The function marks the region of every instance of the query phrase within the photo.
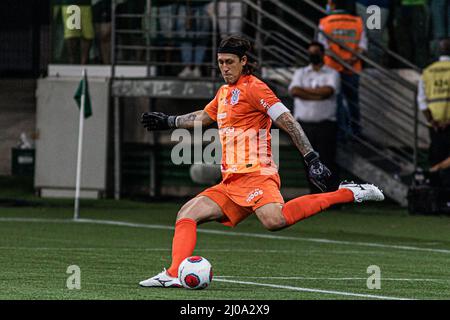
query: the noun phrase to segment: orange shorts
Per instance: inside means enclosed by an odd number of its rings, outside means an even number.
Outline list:
[[[223,212],[224,216],[219,222],[227,226],[234,227],[254,212],[258,208],[269,203],[279,203],[284,204],[284,200],[280,192],[280,178],[278,174],[268,175],[262,175],[258,172],[256,173],[235,174],[220,183],[201,192],[198,196],[206,196],[219,205]]]

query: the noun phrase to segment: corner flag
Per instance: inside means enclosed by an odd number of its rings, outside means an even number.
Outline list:
[[[82,102],[82,98],[83,94],[85,96],[84,103],[84,118],[88,118],[92,115],[92,111],[91,102],[88,85],[88,82],[86,73],[85,72],[83,77],[80,81],[79,85],[74,96],[74,98],[76,101],[79,108],[81,107]]]
[[[88,88],[88,84],[86,71],[84,68],[82,74],[82,79],[79,84],[78,88],[75,94],[74,98],[80,110],[79,115],[79,127],[77,163],[75,189],[74,217],[74,221],[79,218],[79,204],[81,183],[82,153],[83,138],[84,124],[84,119],[90,117],[92,114],[91,102]]]

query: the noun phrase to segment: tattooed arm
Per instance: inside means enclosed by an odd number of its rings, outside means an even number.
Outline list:
[[[203,110],[199,110],[191,113],[179,116],[176,117],[175,124],[177,128],[183,128],[187,129],[194,128],[194,124],[201,123],[202,126],[207,126],[213,123],[214,121],[215,120],[211,119],[207,112]]]
[[[290,112],[283,112],[275,121],[276,125],[289,134],[292,140],[302,155],[308,170],[308,177],[311,182],[323,192],[327,190],[327,184],[330,177],[331,173],[327,167],[321,163],[318,153],[314,151],[306,135],[298,122],[294,118]]]
[[[294,143],[299,151],[304,156],[313,150],[308,138],[300,125],[294,118],[290,112],[285,112],[278,117],[275,122],[276,125],[290,135],[291,138]]]

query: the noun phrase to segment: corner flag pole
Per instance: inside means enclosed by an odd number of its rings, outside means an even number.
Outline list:
[[[76,220],[79,218],[79,205],[80,191],[81,175],[82,153],[83,136],[84,126],[84,113],[85,105],[87,80],[86,73],[86,69],[83,69],[82,76],[84,81],[83,82],[82,93],[81,98],[79,118],[79,124],[78,147],[77,159],[76,180],[75,200],[74,207],[74,215],[73,219]]]

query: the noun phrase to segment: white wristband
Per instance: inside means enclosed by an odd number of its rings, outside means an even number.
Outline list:
[[[284,113],[289,112],[290,112],[288,108],[282,103],[281,102],[277,102],[268,109],[267,112],[270,117],[273,121],[276,121],[277,118]]]

